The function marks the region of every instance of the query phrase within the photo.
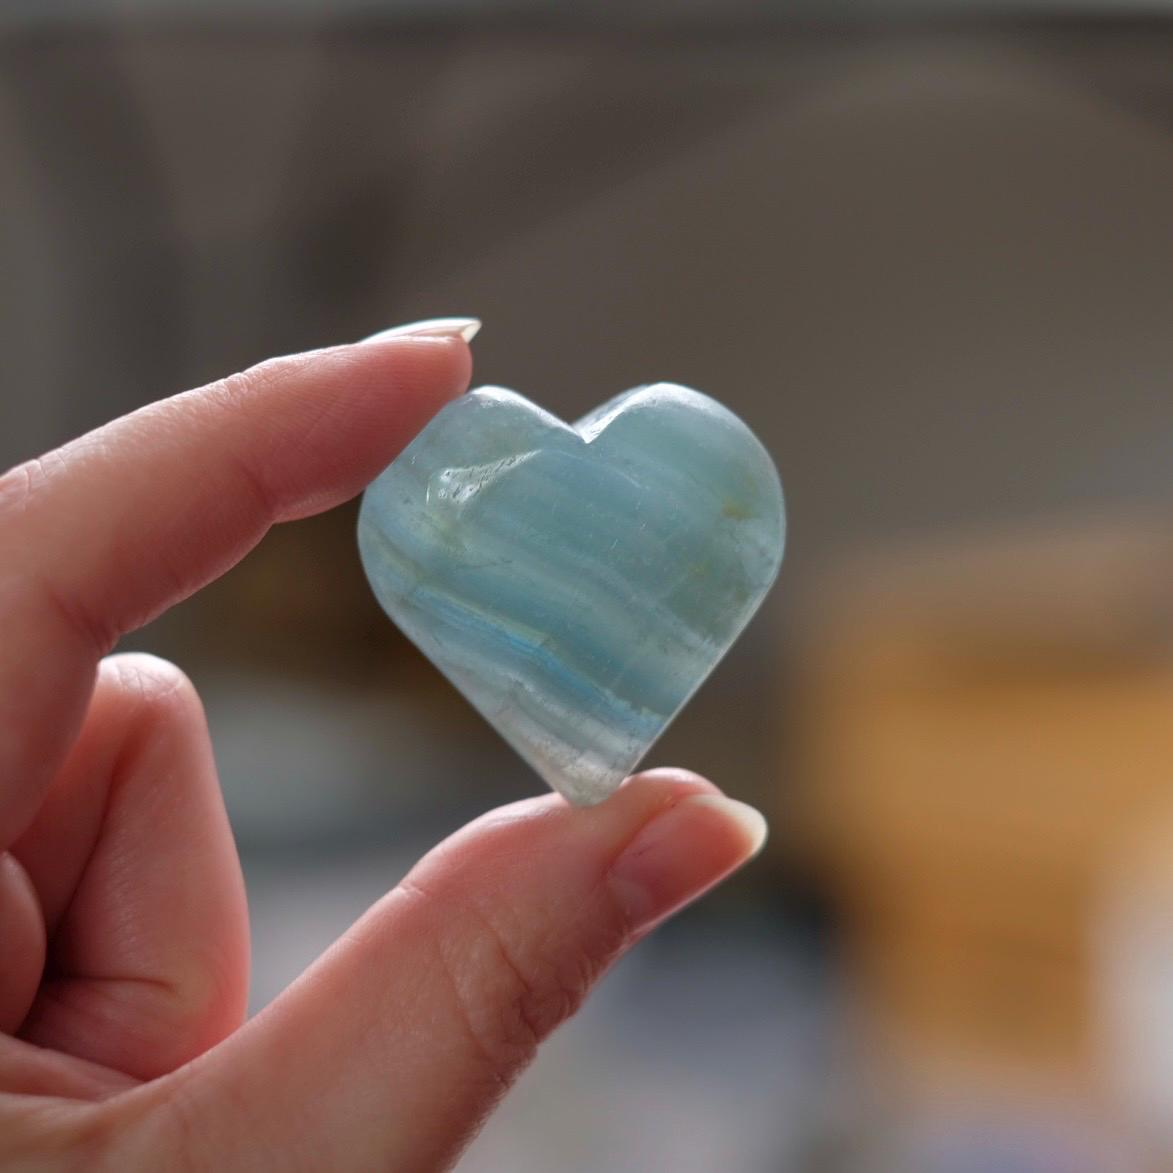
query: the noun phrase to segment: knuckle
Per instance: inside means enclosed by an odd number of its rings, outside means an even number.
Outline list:
[[[508,968],[513,980],[513,996],[507,1003],[503,1024],[505,1037],[513,1036],[525,1045],[537,1045],[580,1008],[596,975],[588,959],[575,950],[560,958],[519,963],[509,955],[507,945],[500,942],[502,965]]]
[[[47,486],[65,468],[81,441],[27,461],[0,475],[0,548],[11,546],[24,570],[15,577],[18,587],[6,600],[8,609],[13,607],[30,615],[37,624],[45,623],[62,628],[84,642],[97,659],[111,649],[121,633],[91,607],[85,598],[59,584],[52,573],[21,556],[36,551],[36,542],[30,542],[26,531],[35,530],[39,522],[33,515],[35,503],[45,495]]]
[[[540,1043],[559,1025],[577,1011],[610,957],[599,958],[594,950],[555,934],[537,934],[506,918],[499,919],[467,900],[456,909],[446,908],[443,916],[429,916],[429,923],[437,927],[437,950],[452,994],[456,1016],[476,1058],[493,1083],[505,1089],[533,1057]]]
[[[25,581],[32,614],[59,627],[81,641],[95,658],[103,657],[116,643],[121,632],[83,597],[58,585],[50,574],[30,574]]]
[[[61,449],[57,449],[22,462],[0,476],[0,517],[17,518],[26,513],[52,479],[68,462],[70,452],[76,448],[78,441]]]
[[[91,1106],[79,1116],[72,1144],[79,1158],[76,1168],[99,1173],[120,1173],[128,1169],[164,1168],[175,1173],[190,1173],[224,1166],[214,1160],[208,1141],[208,1131],[189,1109],[182,1087],[170,1086],[165,1100],[160,1094],[164,1080],[160,1084],[141,1088],[132,1096],[108,1103]]]
[[[257,392],[258,385],[265,381],[266,362],[254,366],[218,379],[209,389],[214,396],[225,401],[230,405],[235,405],[253,398]]]
[[[125,1135],[125,1114],[106,1105],[51,1101],[32,1108],[23,1105],[15,1111],[0,1111],[0,1163],[5,1168],[49,1169],[66,1171],[83,1170],[104,1173],[122,1167],[118,1152]]]
[[[106,1172],[118,1168],[125,1156],[125,1147],[135,1134],[126,1127],[128,1122],[123,1113],[109,1110],[104,1105],[91,1109],[79,1118],[75,1141],[75,1150],[82,1159],[77,1167]]]
[[[204,389],[200,394],[210,394],[225,401],[229,406],[236,406],[249,401],[288,378],[290,370],[290,360],[286,355],[265,359],[241,371],[233,373],[217,380]]]
[[[25,512],[34,493],[37,482],[43,477],[39,460],[30,460],[11,469],[0,477],[0,514],[11,517]]]
[[[478,1031],[488,1047],[501,1053],[508,1059],[517,1056],[528,1058],[555,1027],[577,1009],[585,993],[564,978],[561,966],[554,961],[532,956],[521,957],[509,941],[488,918],[479,917],[482,947],[489,959],[489,970],[497,995]]]
[[[238,491],[251,501],[256,514],[271,521],[283,519],[285,502],[279,488],[271,483],[263,463],[259,463],[245,453],[234,453],[230,448],[221,454],[223,460],[233,467]],[[204,389],[201,394],[220,401],[228,410],[234,410],[263,394],[267,387],[281,380],[286,369],[283,359],[267,359],[259,364],[224,378]]]
[[[25,512],[39,489],[48,480],[47,457],[37,457],[26,461],[10,469],[0,477],[0,511],[8,515],[18,515]]]
[[[164,1167],[177,1173],[197,1173],[201,1170],[225,1168],[225,1153],[217,1152],[220,1133],[209,1128],[206,1113],[201,1112],[196,1099],[190,1092],[190,1079],[165,1079],[151,1088],[136,1128],[131,1131],[119,1154],[122,1169]]]

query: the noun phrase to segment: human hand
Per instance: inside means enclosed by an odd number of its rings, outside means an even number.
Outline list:
[[[0,477],[0,1096],[0,1166],[42,1169],[386,1169],[429,1172],[448,1167],[547,1034],[574,1010],[606,966],[663,918],[728,874],[761,846],[762,817],[685,771],[651,771],[632,779],[601,807],[574,810],[552,793],[481,817],[432,851],[266,1010],[244,1025],[249,949],[245,895],[199,699],[178,668],[145,655],[107,655],[121,637],[225,571],[258,542],[271,524],[320,512],[358,493],[468,380],[471,356],[459,335],[407,334],[265,362],[245,373],[146,407]]]

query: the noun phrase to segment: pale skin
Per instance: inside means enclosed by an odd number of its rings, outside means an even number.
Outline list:
[[[759,848],[765,827],[758,815],[686,770],[655,770],[634,777],[603,805],[582,811],[549,794],[492,811],[438,846],[263,1012],[245,1023],[249,944],[245,894],[199,698],[181,670],[152,656],[110,654],[118,639],[223,573],[259,541],[271,524],[321,512],[355,495],[470,378],[470,353],[458,334],[392,337],[275,360],[127,416],[0,477],[0,1166],[25,1169],[360,1170],[434,1171],[448,1168],[550,1031],[572,1013],[610,963],[663,919],[728,875]]]

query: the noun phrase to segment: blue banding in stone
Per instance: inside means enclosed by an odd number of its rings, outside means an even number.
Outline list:
[[[784,504],[778,476],[763,446],[737,417],[701,392],[659,383],[619,395],[571,427],[510,390],[481,388],[448,405],[368,488],[360,511],[359,544],[364,567],[382,607],[548,783],[576,803],[598,802],[617,788],[727,650],[756,610],[778,573],[785,536]]]

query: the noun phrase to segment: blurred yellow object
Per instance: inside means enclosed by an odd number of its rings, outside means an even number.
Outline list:
[[[1081,1083],[1095,1071],[1091,936],[1100,891],[1129,832],[1173,792],[1173,615],[1167,596],[1173,577],[1173,526],[1142,519],[927,544],[882,558],[857,559],[839,569],[820,596],[805,673],[806,799],[811,865],[824,877],[846,921],[848,959],[885,1035],[902,1055],[977,1068],[1046,1072]]]

